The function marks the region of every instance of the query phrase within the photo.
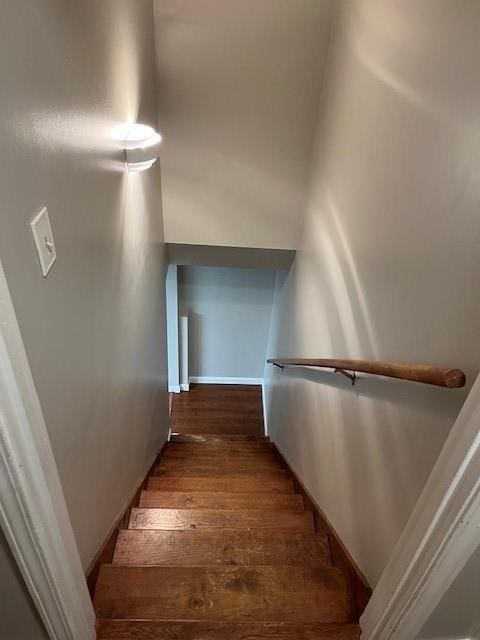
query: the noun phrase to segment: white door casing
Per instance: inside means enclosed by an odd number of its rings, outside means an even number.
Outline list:
[[[0,523],[25,582],[51,640],[95,640],[95,617],[65,502],[43,415],[34,384],[3,269],[0,262]]]
[[[361,619],[362,640],[412,640],[421,629],[449,587],[480,545],[480,375],[472,388],[454,424],[435,465]]]

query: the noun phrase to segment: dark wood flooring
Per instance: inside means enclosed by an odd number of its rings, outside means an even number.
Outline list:
[[[261,386],[233,385],[213,385],[191,384],[189,392],[174,394],[170,421],[172,432],[180,434],[205,434],[262,436],[264,432],[263,421],[262,392]]]
[[[302,495],[295,492],[294,481],[285,463],[263,433],[262,405],[259,387],[219,387],[193,386],[192,391],[175,397],[172,414],[173,435],[140,497],[138,506],[131,510],[127,528],[119,532],[112,561],[101,566],[94,596],[99,640],[325,640],[359,640],[360,634],[348,571],[332,562],[329,534],[318,522]]]

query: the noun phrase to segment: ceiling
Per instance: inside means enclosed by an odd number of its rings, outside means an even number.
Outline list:
[[[329,36],[332,4],[330,0],[156,0],[155,13],[160,111],[159,126],[164,139],[162,154],[162,184],[166,242],[175,243],[291,249],[297,248],[303,215],[311,152]]]

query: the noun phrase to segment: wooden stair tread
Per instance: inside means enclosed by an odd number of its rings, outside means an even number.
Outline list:
[[[201,530],[162,531],[138,530],[121,530],[118,535],[113,564],[197,566],[235,565],[296,565],[301,566],[330,565],[330,560],[328,539],[326,534],[267,531],[222,532]]]
[[[103,565],[100,570],[94,602],[98,618],[168,620],[207,620],[241,622],[254,620],[264,622],[275,622],[279,620],[290,622],[342,623],[351,621],[351,608],[346,577],[343,571],[336,567],[317,566],[313,567],[178,567]]]
[[[230,423],[221,419],[214,421],[205,419],[203,420],[198,420],[198,430],[203,432],[207,430],[213,434],[224,434],[227,432],[232,435],[237,435],[250,434],[254,435],[263,431],[263,421],[259,419],[255,421],[242,421],[236,420]],[[173,426],[178,429],[179,426],[178,422],[173,421]]]
[[[195,491],[210,492],[214,491],[227,492],[235,492],[250,493],[255,492],[294,493],[294,487],[292,479],[278,479],[266,478],[262,479],[240,478],[219,478],[185,477],[176,477],[160,476],[150,478],[148,484],[148,490],[157,490],[185,491],[190,492]]]
[[[255,457],[261,454],[267,454],[274,455],[274,450],[271,443],[267,442],[259,442],[237,443],[233,442],[217,443],[169,443],[165,446],[162,457],[177,457],[214,456],[220,455],[228,458],[237,456],[244,457]]]
[[[227,458],[220,456],[174,457],[164,457],[156,468],[183,469],[208,468],[213,468],[222,467],[230,469],[251,469],[284,470],[285,468],[277,457],[266,454],[260,454],[259,456]]]
[[[360,627],[356,624],[318,624],[278,622],[256,622],[236,623],[228,622],[148,621],[138,620],[132,621],[100,619],[97,624],[98,632],[98,640],[360,640]]]
[[[165,444],[165,451],[172,449],[187,451],[202,451],[204,452],[212,450],[221,449],[235,451],[263,451],[270,452],[274,451],[274,447],[270,440],[260,440],[255,437],[248,437],[245,439],[241,439],[238,434],[230,434],[228,438],[223,438],[218,434],[212,433],[208,440],[198,440],[183,442],[179,442],[175,440],[171,440]]]
[[[173,433],[171,436],[170,442],[175,443],[208,443],[213,444],[236,443],[269,443],[269,436],[235,435],[231,435],[195,434],[179,434]]]
[[[150,509],[134,508],[131,512],[129,524],[129,529],[182,530],[218,529],[223,530],[231,530],[269,529],[279,531],[314,532],[315,528],[312,511],[305,511],[300,513],[293,511],[268,511],[241,509],[243,510],[209,509]]]
[[[328,534],[315,532],[314,513],[303,506],[311,503],[295,491],[294,477],[268,437],[264,436],[261,392],[259,388],[193,386],[189,394],[177,394],[174,398],[170,425],[174,433],[164,449],[161,459],[140,496],[139,507],[131,509],[129,529],[118,531],[112,562],[101,567],[94,596],[99,640],[360,640],[360,628],[351,622],[358,619],[348,570],[332,565],[331,540]],[[317,527],[324,529],[322,519]]]
[[[219,464],[206,468],[199,466],[195,466],[191,468],[188,466],[178,468],[175,464],[171,465],[159,465],[155,470],[155,476],[168,477],[184,477],[223,478],[248,478],[261,480],[266,479],[279,480],[287,478],[287,470],[280,468],[256,468],[253,464],[249,467],[231,467],[228,465],[222,466]]]
[[[209,419],[221,418],[223,420],[235,419],[239,421],[246,419],[262,420],[262,415],[261,410],[249,402],[239,403],[235,408],[218,406],[218,403],[205,401],[197,401],[184,408],[177,408],[175,412],[175,417],[179,422],[183,418],[191,418],[206,417]]]
[[[269,509],[273,511],[280,509],[290,509],[296,511],[303,511],[303,498],[298,494],[241,493],[219,492],[192,492],[142,491],[139,504],[139,508],[174,508],[183,509],[188,508],[195,509],[199,508],[220,509]]]

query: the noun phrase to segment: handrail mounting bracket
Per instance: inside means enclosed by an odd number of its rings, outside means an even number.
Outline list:
[[[350,379],[351,381],[352,386],[356,384],[355,383],[357,378],[355,371],[352,373],[350,373],[343,369],[335,368],[335,373],[339,373]]]
[[[282,370],[284,369],[284,366],[275,362],[272,363],[272,364]]]

